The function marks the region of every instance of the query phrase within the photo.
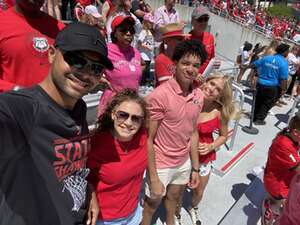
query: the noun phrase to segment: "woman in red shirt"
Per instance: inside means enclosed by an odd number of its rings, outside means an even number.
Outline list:
[[[141,208],[139,205],[139,195],[141,188],[143,179],[143,175],[147,165],[147,136],[144,128],[147,116],[146,105],[143,99],[139,97],[135,90],[126,89],[115,95],[98,121],[98,127],[92,138],[91,145],[91,150],[87,164],[90,169],[89,180],[95,188],[100,210],[98,218],[97,225],[118,224],[122,224],[135,225],[140,223],[141,217]]]
[[[210,75],[201,87],[204,95],[204,106],[198,118],[197,124],[199,136],[199,146],[198,146],[200,166],[199,173],[200,171],[200,183],[198,187],[192,190],[192,199],[191,208],[189,209],[189,213],[194,224],[200,224],[200,220],[198,214],[198,206],[202,198],[205,189],[208,182],[212,166],[212,162],[216,159],[216,149],[217,149],[226,142],[228,134],[228,121],[237,116],[237,111],[232,100],[232,92],[231,77],[224,75],[221,73],[215,73]],[[213,133],[216,129],[219,133],[219,137],[214,140]]]
[[[262,225],[271,225],[275,224],[281,214],[282,208],[288,196],[290,185],[292,179],[295,175],[300,173],[300,158],[299,154],[300,132],[300,113],[298,112],[291,120],[287,129],[285,129],[279,133],[273,141],[271,146],[269,150],[268,157],[264,174],[264,185],[267,192],[267,196],[263,203],[262,212]]]

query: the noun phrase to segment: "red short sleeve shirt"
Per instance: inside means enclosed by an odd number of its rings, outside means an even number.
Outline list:
[[[155,72],[156,86],[157,86],[170,79],[174,76],[175,72],[175,68],[176,68],[174,63],[169,57],[162,53],[158,55],[155,60]]]
[[[295,145],[295,143],[288,137],[284,135],[278,135],[273,142],[269,150],[268,158],[264,176],[264,181],[265,187],[269,194],[277,198],[287,198],[288,193],[291,180],[296,173],[293,169],[300,163],[299,150],[299,146]]]
[[[205,70],[211,59],[215,57],[215,52],[214,39],[213,35],[207,32],[203,32],[201,37],[197,37],[192,35],[191,38],[191,39],[195,40],[199,40],[204,46],[207,53],[207,58],[205,62],[201,65],[198,72],[202,74]]]
[[[141,190],[144,172],[147,166],[147,135],[146,131],[142,131],[136,134],[133,140],[122,144],[114,138],[110,131],[95,134],[91,141],[91,149],[88,160],[87,165],[90,170],[90,173],[88,177],[89,182],[94,186],[99,204],[100,210],[98,217],[101,220],[109,221],[126,217],[130,215],[135,210],[138,205],[139,195]]]

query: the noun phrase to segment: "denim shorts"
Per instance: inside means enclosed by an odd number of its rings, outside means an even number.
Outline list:
[[[121,218],[109,221],[98,220],[96,224],[97,225],[136,225],[140,224],[142,217],[142,208],[138,203],[138,206],[134,212],[127,217],[123,218]]]

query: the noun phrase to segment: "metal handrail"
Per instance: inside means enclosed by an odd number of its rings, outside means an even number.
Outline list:
[[[233,66],[233,67],[221,69],[218,70],[218,72],[222,72],[231,71],[233,72],[231,73],[234,80],[235,82],[236,80],[238,75],[239,67],[240,66]]]
[[[238,92],[240,97],[239,106],[241,110],[243,107],[245,96],[243,91],[239,85],[237,83],[233,82],[232,85],[234,89],[234,96],[237,96]],[[235,120],[235,122],[231,139],[228,151],[232,151],[235,141],[238,129],[240,118],[239,118]]]

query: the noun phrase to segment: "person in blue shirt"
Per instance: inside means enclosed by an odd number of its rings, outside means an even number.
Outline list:
[[[288,71],[288,62],[286,58],[289,52],[289,45],[285,44],[280,44],[276,49],[276,54],[266,56],[252,63],[250,67],[257,69],[258,73],[257,87],[257,93],[255,105],[254,116],[253,120],[255,125],[263,125],[266,123],[265,120],[269,110],[273,107],[276,102],[285,92],[287,87]]]

